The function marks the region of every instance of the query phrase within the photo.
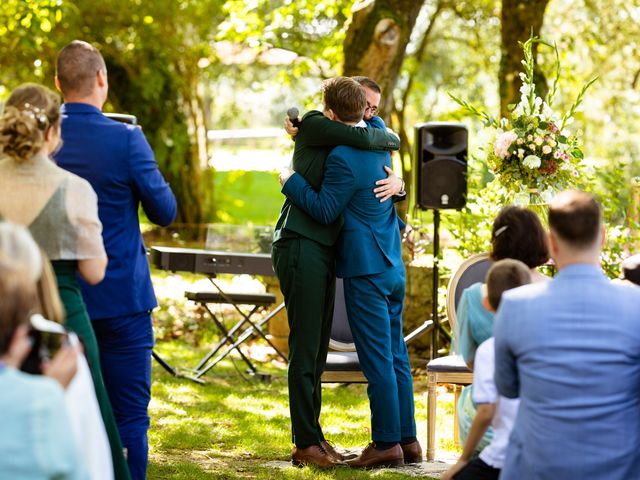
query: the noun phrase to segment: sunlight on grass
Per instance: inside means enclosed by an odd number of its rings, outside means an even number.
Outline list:
[[[184,379],[173,378],[154,363],[154,382],[150,409],[152,421],[150,433],[150,462],[148,479],[310,479],[314,480],[329,479],[357,480],[370,478],[396,480],[416,478],[399,471],[386,470],[367,472],[339,468],[326,473],[313,468],[289,468],[291,445],[286,372],[267,363],[259,365],[261,371],[273,374],[271,383],[263,383],[239,373],[240,362],[224,360],[205,376],[207,385],[199,385]],[[326,436],[338,446],[351,449],[364,447],[370,440],[370,416],[366,385],[323,385],[323,411],[321,419]],[[453,395],[443,390],[438,403],[438,455],[451,449],[453,434]],[[171,363],[194,364],[203,353],[202,349],[176,343],[160,342],[155,349]],[[426,393],[424,384],[418,376],[415,388],[416,418],[419,438],[424,447],[426,435]]]

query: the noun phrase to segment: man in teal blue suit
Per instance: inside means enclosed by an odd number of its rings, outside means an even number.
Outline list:
[[[403,447],[417,445],[414,415],[413,389],[409,361],[402,330],[402,315],[405,287],[405,273],[401,255],[400,225],[393,203],[389,200],[382,202],[374,195],[375,182],[385,174],[384,166],[391,167],[390,154],[380,151],[366,151],[340,145],[333,149],[326,161],[324,177],[320,190],[316,192],[300,174],[288,172],[281,174],[282,191],[293,203],[307,212],[320,223],[331,224],[342,214],[345,221],[337,245],[337,276],[343,278],[348,317],[363,372],[368,380],[373,442],[350,465],[357,467],[370,467],[403,464]],[[362,118],[366,105],[365,93],[361,86],[351,78],[338,77],[327,81],[323,85],[326,115],[333,120],[353,125],[359,122],[344,122],[341,118]]]
[[[520,397],[520,407],[510,438],[505,461],[500,478],[504,480],[547,480],[564,479],[623,480],[640,479],[640,288],[612,283],[602,272],[600,255],[605,236],[600,207],[592,195],[575,190],[562,193],[551,202],[548,216],[550,252],[559,272],[550,282],[538,282],[506,292],[495,319],[495,382],[500,394],[511,398]]]

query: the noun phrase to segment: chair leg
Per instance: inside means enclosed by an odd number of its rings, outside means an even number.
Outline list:
[[[427,414],[428,428],[426,450],[427,461],[433,461],[435,457],[436,416],[437,394],[437,374],[433,373],[428,374],[427,396]]]
[[[462,388],[460,385],[456,384],[454,386],[454,441],[456,445],[460,445],[459,432],[459,427],[457,407],[461,392]]]

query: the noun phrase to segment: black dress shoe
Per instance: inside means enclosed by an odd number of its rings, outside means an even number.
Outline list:
[[[313,445],[303,449],[296,448],[295,446],[292,452],[292,465],[297,466],[314,465],[320,468],[326,469],[327,468],[333,468],[339,465],[343,465],[345,464],[335,459],[319,445]]]
[[[390,448],[385,450],[376,450],[374,441],[364,449],[360,456],[352,460],[345,462],[350,466],[354,468],[369,468],[392,467],[404,465],[403,452],[399,444],[397,444]]]
[[[346,454],[338,452],[330,443],[325,440],[321,442],[321,445],[326,452],[336,460],[343,462],[347,460],[355,459],[357,456],[357,454],[349,453]]]

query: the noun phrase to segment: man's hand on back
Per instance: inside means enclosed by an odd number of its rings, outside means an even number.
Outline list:
[[[404,181],[394,173],[392,169],[386,166],[385,167],[385,171],[389,174],[387,178],[380,180],[376,182],[377,187],[373,190],[376,195],[376,198],[380,198],[381,203],[389,199],[393,196],[398,194],[404,190]]]
[[[294,172],[291,168],[285,167],[283,167],[280,172],[279,177],[279,181],[282,187],[284,185],[288,179]]]

